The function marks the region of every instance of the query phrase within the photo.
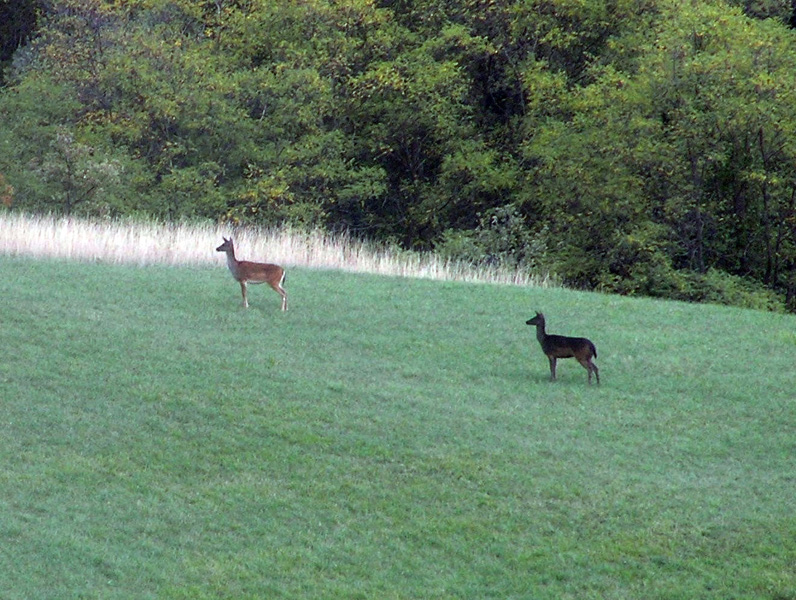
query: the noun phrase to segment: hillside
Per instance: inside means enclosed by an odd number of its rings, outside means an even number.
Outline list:
[[[294,268],[287,275],[291,311],[282,315],[277,294],[260,286],[251,289],[249,311],[240,308],[239,289],[223,267],[139,267],[2,257],[0,261],[2,308],[0,379],[0,478],[0,589],[4,598],[510,598],[788,598],[796,596],[796,487],[794,454],[796,322],[792,316],[704,305],[633,299],[555,289],[431,281]],[[545,310],[550,332],[590,337],[598,346],[602,385],[588,387],[582,367],[563,360],[557,384],[548,382],[547,363],[525,321],[533,310]]]

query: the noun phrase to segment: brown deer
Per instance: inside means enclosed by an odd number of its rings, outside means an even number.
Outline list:
[[[592,383],[592,374],[593,372],[599,385],[600,380],[598,367],[591,360],[597,357],[597,351],[595,346],[589,339],[562,336],[558,335],[550,335],[545,332],[545,319],[542,313],[537,312],[535,316],[527,321],[526,325],[535,325],[537,337],[543,351],[549,359],[551,374],[551,381],[556,381],[556,359],[574,357],[588,372],[588,384]]]
[[[235,256],[233,239],[222,238],[225,242],[215,250],[226,253],[228,267],[234,279],[240,283],[243,299],[243,306],[248,308],[247,293],[247,283],[255,284],[266,283],[282,296],[282,311],[287,311],[287,295],[282,285],[285,279],[285,273],[283,268],[274,264],[258,263],[246,261],[238,261]]]

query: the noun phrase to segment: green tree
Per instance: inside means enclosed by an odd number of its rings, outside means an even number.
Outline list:
[[[10,62],[15,52],[32,38],[36,30],[42,6],[42,2],[30,0],[0,0],[0,86],[4,85],[6,65]]]
[[[120,165],[111,159],[96,156],[95,148],[76,142],[73,135],[67,129],[60,129],[51,144],[48,152],[36,162],[35,171],[40,174],[45,181],[52,184],[56,206],[64,213],[68,215],[80,206],[90,203],[107,187],[118,184],[120,177]]]
[[[201,217],[247,223],[298,223],[350,229],[370,237],[400,241],[406,247],[436,248],[479,262],[552,267],[567,281],[585,287],[696,299],[750,295],[749,286],[766,285],[796,302],[794,207],[796,188],[794,32],[785,27],[787,7],[774,1],[747,3],[614,0],[307,0],[300,2],[243,0],[56,0],[29,4],[37,10],[1,25],[16,40],[3,46],[16,52],[0,92],[0,171],[13,191],[13,205],[22,209],[107,214],[144,213],[164,218]]]
[[[644,82],[655,102],[653,110],[661,115],[660,154],[665,157],[658,172],[667,174],[654,182],[666,192],[660,195],[659,211],[678,236],[681,264],[704,273],[710,266],[755,279],[782,288],[789,276],[783,266],[792,262],[791,248],[794,232],[788,223],[796,181],[794,135],[796,109],[787,99],[793,90],[796,55],[793,50],[793,33],[773,21],[760,23],[716,6],[683,11],[680,7],[668,14],[672,22],[662,26],[657,40],[661,51],[644,64]]]

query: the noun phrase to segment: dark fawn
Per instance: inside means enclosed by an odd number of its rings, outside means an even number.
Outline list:
[[[599,385],[600,380],[598,367],[591,360],[597,357],[597,351],[595,346],[589,339],[577,337],[570,337],[547,334],[545,330],[545,319],[542,313],[537,312],[535,317],[528,320],[526,325],[536,325],[536,334],[543,351],[549,360],[551,373],[551,381],[556,381],[556,359],[574,357],[588,371],[588,383],[592,384],[592,374],[593,372]]]

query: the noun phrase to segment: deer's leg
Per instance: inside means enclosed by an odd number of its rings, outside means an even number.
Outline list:
[[[241,290],[243,299],[243,306],[248,309],[247,292],[247,285],[246,281],[240,281]]]
[[[592,376],[592,367],[591,363],[589,359],[582,359],[578,358],[578,362],[587,370],[588,376],[588,383],[591,384]]]
[[[283,270],[282,276],[278,284],[279,290],[282,297],[282,311],[287,311],[287,294],[282,285],[284,283],[286,275]]]
[[[287,294],[283,287],[282,287],[280,283],[274,284],[268,284],[278,293],[279,293],[282,298],[282,311],[287,311]]]
[[[555,381],[556,379],[556,358],[551,356],[549,356],[550,367],[551,373],[551,381]]]
[[[587,369],[588,375],[588,383],[591,384],[592,378],[592,374],[593,372],[599,385],[599,371],[596,365],[590,359],[579,360],[580,364]]]

